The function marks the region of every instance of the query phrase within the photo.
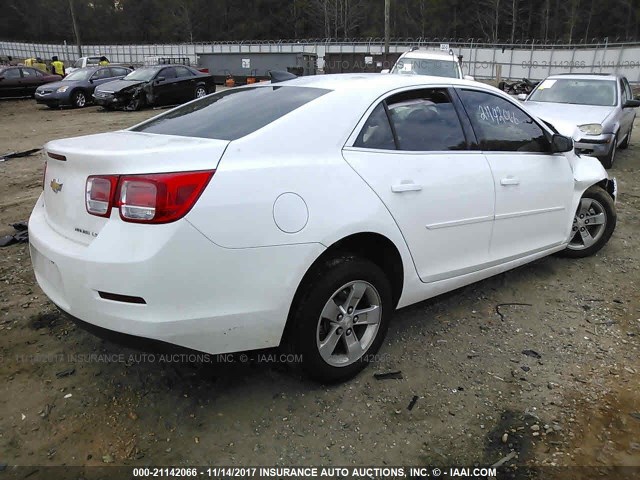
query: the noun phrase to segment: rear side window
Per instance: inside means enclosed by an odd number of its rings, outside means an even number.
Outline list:
[[[284,86],[270,86],[266,87],[254,87],[228,90],[179,107],[130,130],[139,132],[227,140],[235,140],[254,132],[308,103],[330,92],[330,90],[306,87]]]
[[[175,70],[178,77],[191,77],[195,75],[188,69],[184,67],[175,67]]]
[[[396,149],[393,132],[392,132],[385,109],[381,102],[374,110],[368,119],[358,137],[354,145],[356,147],[373,149],[392,150]]]
[[[399,149],[406,151],[441,151],[466,149],[466,140],[456,111],[445,89],[424,89],[415,91],[404,92],[393,96],[387,102],[391,120],[397,136]]]

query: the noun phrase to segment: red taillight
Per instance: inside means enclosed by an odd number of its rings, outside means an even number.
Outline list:
[[[87,179],[86,188],[86,208],[88,213],[99,216],[109,217],[111,212],[111,208],[113,204],[113,198],[118,180],[118,176],[92,176]]]
[[[121,176],[103,176],[89,177],[87,184],[87,211],[95,215],[104,216],[110,216],[111,207],[119,207],[121,219],[128,222],[160,224],[173,222],[183,217],[193,206],[210,180],[215,171],[199,171],[195,172]],[[99,213],[105,208],[105,213]],[[105,204],[104,198],[108,199]]]

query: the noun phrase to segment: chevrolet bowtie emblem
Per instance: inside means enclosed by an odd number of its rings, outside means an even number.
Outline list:
[[[57,194],[58,193],[62,190],[63,186],[63,184],[62,183],[58,183],[55,179],[53,179],[50,184],[50,186],[53,192]]]

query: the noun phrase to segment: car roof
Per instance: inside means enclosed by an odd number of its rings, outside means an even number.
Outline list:
[[[373,95],[380,95],[398,88],[417,86],[452,85],[460,86],[479,87],[490,91],[504,93],[496,88],[489,85],[474,81],[454,78],[423,75],[400,75],[373,73],[346,73],[344,74],[333,74],[305,76],[274,84],[278,85],[299,86],[321,88],[336,91],[356,90]]]
[[[437,50],[412,50],[404,53],[401,57],[404,58],[408,57],[412,58],[425,59],[435,59],[439,60],[457,62],[457,58],[453,55],[448,52],[441,51]]]
[[[547,79],[558,80],[558,79],[581,80],[595,80],[608,81],[617,80],[623,76],[615,74],[607,73],[567,73],[565,74],[557,74],[547,77]]]

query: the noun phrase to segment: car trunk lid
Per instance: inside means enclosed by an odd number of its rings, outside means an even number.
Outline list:
[[[58,233],[72,240],[88,245],[96,238],[109,219],[89,214],[86,209],[85,199],[87,177],[94,175],[126,175],[183,172],[215,169],[229,142],[220,140],[121,131],[53,141],[46,144],[47,162],[44,180],[44,199],[47,222]],[[120,215],[114,210],[111,215]]]

